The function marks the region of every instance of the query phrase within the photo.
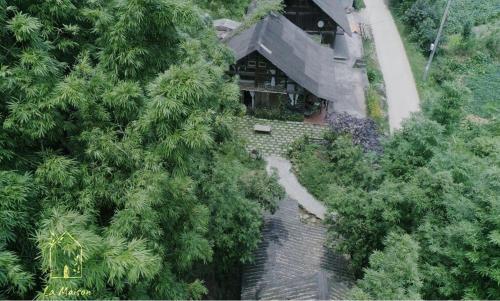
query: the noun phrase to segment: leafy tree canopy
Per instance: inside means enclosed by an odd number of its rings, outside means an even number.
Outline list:
[[[442,119],[443,115],[435,115],[443,124],[420,115],[415,116],[404,124],[403,128],[386,141],[383,155],[378,158],[365,154],[346,137],[333,135],[326,146],[298,142],[291,154],[299,172],[299,179],[317,196],[327,202],[334,214],[329,222],[331,236],[340,251],[350,254],[357,276],[361,278],[353,297],[363,299],[411,299],[415,298],[436,299],[448,298],[453,299],[498,299],[500,295],[498,276],[500,271],[498,250],[500,177],[499,160],[500,131],[498,121],[492,120],[483,124],[460,118]],[[397,237],[390,233],[406,233],[412,236]],[[445,110],[448,114],[454,111],[455,107],[451,106]],[[352,164],[352,158],[357,158],[357,164]],[[346,166],[352,166],[352,170],[346,171]]]
[[[375,251],[370,255],[369,264],[369,268],[365,270],[364,278],[358,281],[358,286],[351,291],[351,298],[365,300],[369,299],[384,300],[394,299],[399,300],[413,300],[422,299],[419,292],[422,286],[421,278],[418,267],[418,255],[419,248],[417,243],[407,234],[402,235],[395,232],[389,233],[384,242],[384,251]]]
[[[263,162],[251,160],[231,133],[232,116],[240,111],[238,86],[224,74],[232,60],[229,51],[220,44],[200,8],[191,1],[166,0],[90,1],[63,0],[31,1],[0,0],[0,298],[62,298],[43,293],[65,288],[90,290],[90,299],[175,299],[200,298],[208,293],[215,297],[234,297],[234,292],[217,289],[220,283],[238,274],[240,264],[248,261],[260,238],[261,212],[266,209],[272,210],[284,191],[263,170]],[[50,255],[56,238],[70,232],[76,241],[66,245],[68,254],[82,247],[83,277],[78,279],[57,279],[49,276],[54,264]]]

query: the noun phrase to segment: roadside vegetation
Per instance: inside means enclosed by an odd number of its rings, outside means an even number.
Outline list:
[[[414,115],[404,123],[403,128],[384,140],[382,154],[369,153],[353,143],[350,136],[329,133],[323,146],[304,139],[295,143],[290,155],[300,181],[316,196],[329,206],[331,214],[328,224],[332,245],[351,256],[354,270],[359,280],[351,296],[355,299],[500,299],[500,218],[500,122],[498,113],[500,109],[498,61],[499,57],[498,8],[496,1],[455,1],[445,35],[433,65],[430,79],[424,83],[422,79],[428,48],[436,33],[444,5],[443,1],[419,0],[392,1],[393,11],[404,39],[423,103],[423,112]]]
[[[364,56],[369,84],[366,94],[366,103],[368,116],[375,121],[378,126],[381,133],[387,133],[389,129],[386,98],[385,93],[385,83],[378,62],[374,43],[371,36],[367,37],[363,37],[363,44]]]
[[[232,62],[232,55],[217,39],[215,33],[198,6],[189,1],[165,0],[135,1],[0,1],[0,299],[166,299],[239,299],[240,266],[249,261],[260,240],[263,210],[273,211],[284,192],[275,179],[266,175],[263,161],[251,159],[233,133],[231,118],[242,111],[237,84],[227,78],[224,73]],[[81,245],[82,253],[84,275],[80,278],[62,279],[51,277],[51,270],[64,270],[65,277],[73,273],[63,261],[50,260],[54,241],[69,232],[74,239],[64,246],[64,252],[73,254]],[[217,1],[234,16],[240,15],[244,1],[234,2],[235,7],[226,5],[227,1]],[[59,295],[68,290],[89,292],[89,296]],[[211,9],[217,2],[201,1]]]
[[[498,118],[500,113],[498,105],[499,99],[497,93],[500,80],[500,8],[495,1],[453,1],[444,34],[435,59],[432,65],[429,79],[423,82],[423,74],[429,52],[430,44],[434,42],[435,35],[444,9],[444,4],[438,1],[423,0],[415,1],[400,1],[392,0],[391,8],[404,41],[406,49],[423,103],[423,108],[428,109],[432,106],[433,100],[440,98],[446,90],[442,89],[443,85],[460,87],[467,97],[465,107],[467,113],[484,118]]]

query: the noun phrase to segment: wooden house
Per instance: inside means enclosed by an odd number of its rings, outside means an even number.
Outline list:
[[[321,45],[313,40],[310,36],[282,15],[271,14],[250,28],[230,37],[225,43],[233,50],[237,63],[231,66],[229,73],[239,77],[242,94],[242,101],[250,108],[261,106],[267,107],[284,103],[290,106],[295,106],[316,103],[322,100],[333,101],[335,96],[334,62],[333,49]]]
[[[352,33],[350,26],[345,10],[344,5],[341,0],[284,0],[285,8],[284,15],[293,23],[308,33],[321,35],[321,42],[325,44],[333,45],[338,30],[347,33],[350,37]]]

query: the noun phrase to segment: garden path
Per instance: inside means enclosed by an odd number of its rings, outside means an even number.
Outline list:
[[[301,185],[292,171],[292,167],[291,162],[283,158],[276,156],[267,156],[265,159],[267,163],[267,169],[269,174],[274,169],[276,170],[279,178],[279,183],[284,187],[287,194],[291,199],[297,200],[300,206],[305,210],[320,219],[323,220],[327,211],[325,206],[311,195],[306,188]]]

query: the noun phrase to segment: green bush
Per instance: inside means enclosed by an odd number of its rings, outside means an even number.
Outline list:
[[[379,83],[383,83],[383,76],[380,70],[376,56],[375,46],[372,40],[366,39],[363,41],[364,49],[364,58],[366,62],[367,66],[367,75],[370,83],[375,84]]]
[[[371,159],[365,157],[362,148],[353,144],[351,136],[345,135],[338,135],[330,131],[325,137],[327,141],[327,145],[321,145],[311,144],[309,138],[305,137],[293,143],[291,149],[288,154],[298,172],[299,180],[316,196],[320,199],[326,200],[329,193],[328,188],[331,183],[342,185],[358,185],[361,187],[372,187],[376,182],[377,175],[371,168],[372,164]],[[332,162],[332,165],[325,164],[325,162]]]
[[[240,177],[240,184],[247,198],[258,201],[262,206],[264,208],[272,213],[274,213],[277,208],[277,204],[276,200],[280,200],[285,196],[285,192],[282,186],[278,182],[278,176],[275,174],[270,178],[265,170],[251,170]]]
[[[243,21],[243,24],[239,30],[242,30],[250,27],[254,24],[258,22],[272,12],[277,13],[281,13],[284,9],[284,5],[283,0],[256,0],[255,3],[256,6],[252,12],[246,15]]]
[[[425,0],[392,0],[391,5],[394,11],[401,16],[403,20],[411,30],[409,35],[414,42],[417,42],[422,51],[427,51],[430,44],[434,41],[441,19],[445,6],[445,1]],[[443,41],[449,36],[455,34],[460,34],[466,39],[470,36],[473,26],[484,24],[499,16],[498,3],[494,0],[473,1],[467,0],[454,0],[451,5],[450,12],[444,34]]]
[[[472,92],[472,98],[469,103],[469,111],[482,117],[489,118],[500,117],[499,97],[498,92],[500,89],[500,64],[496,63],[497,64],[492,64],[485,69],[484,73],[480,74],[475,74],[467,76],[466,81],[467,86]]]
[[[459,83],[455,82],[447,82],[442,83],[443,94],[440,98],[433,100],[430,106],[430,118],[445,126],[448,130],[459,125],[459,123],[464,116],[465,112],[464,108],[466,103],[468,102],[468,96],[470,92]]]
[[[366,6],[364,2],[364,0],[354,0],[353,5],[353,6],[356,10],[360,10],[364,8],[366,8]]]
[[[386,300],[390,299],[409,300],[416,300],[421,299],[420,291],[422,287],[422,276],[418,266],[419,254],[419,244],[409,235],[390,232],[384,240],[384,251],[376,251],[371,254],[369,260],[369,268],[365,269],[364,277],[358,281],[356,287],[352,290],[350,299],[357,300]]]
[[[381,98],[377,91],[371,85],[368,89],[366,98],[367,104],[367,110],[368,116],[374,120],[381,129],[386,129],[386,119]]]
[[[500,243],[498,213],[496,207],[500,176],[498,122],[479,126],[472,123],[462,123],[451,132],[445,132],[442,125],[422,117],[413,117],[386,142],[383,155],[377,161],[353,148],[349,138],[333,135],[326,145],[315,145],[305,140],[295,145],[296,151],[292,152],[299,179],[314,195],[327,203],[331,211],[335,213],[327,222],[331,238],[339,251],[349,254],[357,276],[361,278],[352,297],[363,299],[412,299],[421,297],[425,299],[496,299],[500,297],[496,276],[499,271],[497,250]]]
[[[487,50],[491,53],[492,57],[496,59],[497,61],[500,60],[500,28],[496,27],[490,32],[484,40],[484,43]]]
[[[296,121],[301,122],[304,120],[304,114],[293,110],[288,108],[284,104],[279,106],[269,107],[260,107],[253,110],[248,110],[249,115],[259,118],[274,120],[292,121]]]
[[[227,18],[239,20],[244,19],[245,11],[249,4],[250,4],[251,0],[234,0],[230,1],[220,0],[196,0],[193,2],[197,3],[201,7],[209,10],[213,18]]]

